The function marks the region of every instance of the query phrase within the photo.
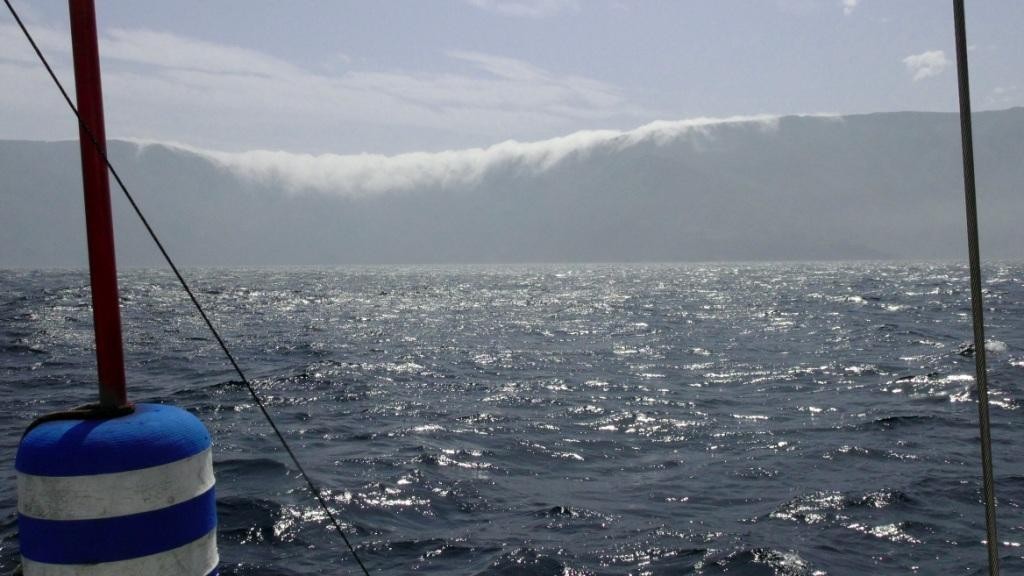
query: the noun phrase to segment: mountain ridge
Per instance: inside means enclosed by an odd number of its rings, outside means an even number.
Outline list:
[[[483,149],[413,154],[406,157],[207,153],[161,144],[111,141],[108,145],[113,162],[172,253],[184,265],[252,265],[578,261],[663,261],[929,259],[961,258],[965,250],[959,124],[957,114],[929,112],[888,112],[846,116],[788,116],[693,123],[656,123],[630,131],[592,131],[536,143],[504,143]],[[0,140],[0,267],[80,266],[86,263],[77,141],[44,142]],[[1024,234],[1019,224],[1024,183],[1024,107],[974,114],[983,256],[1020,260]],[[114,189],[119,262],[130,267],[159,264],[159,257]]]

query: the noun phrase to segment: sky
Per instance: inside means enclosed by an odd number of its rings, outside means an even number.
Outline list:
[[[713,1],[547,0],[288,1],[239,0],[154,2],[97,0],[108,137],[165,142],[224,152],[271,150],[302,154],[387,155],[485,147],[509,140],[527,142],[555,138],[583,130],[628,130],[657,121],[790,114],[849,114],[904,110],[953,111],[957,108],[951,2],[940,0],[732,0]],[[1024,106],[1024,3],[1017,0],[969,1],[967,17],[973,102],[976,111]],[[74,121],[8,13],[2,12],[0,26],[0,139],[56,140],[77,138]],[[63,80],[72,87],[67,3],[59,0],[12,0]]]

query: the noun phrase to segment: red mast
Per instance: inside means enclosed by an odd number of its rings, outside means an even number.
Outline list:
[[[106,146],[95,10],[93,0],[69,0],[69,4],[78,111],[81,119],[80,138],[90,272],[94,319],[100,403],[103,408],[115,408],[127,405],[120,313],[108,171],[105,158]]]

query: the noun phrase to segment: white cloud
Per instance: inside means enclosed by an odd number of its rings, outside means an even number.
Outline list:
[[[935,50],[908,56],[902,60],[907,69],[912,75],[914,81],[918,81],[923,79],[941,74],[950,63],[943,50]]]
[[[37,62],[37,57],[29,44],[20,28],[14,24],[0,23],[0,61],[9,61],[31,63]],[[70,53],[71,46],[69,34],[41,26],[32,26],[31,31],[36,42],[45,53],[50,51]]]
[[[466,51],[449,51],[448,55],[453,58],[465,61],[473,64],[493,75],[502,78],[512,80],[525,80],[532,81],[546,78],[548,74],[542,69],[522,61],[510,58],[496,56],[478,52]]]
[[[353,196],[377,193],[474,186],[491,171],[504,168],[534,174],[549,170],[570,157],[587,155],[599,149],[623,150],[643,143],[663,145],[685,138],[699,146],[701,137],[713,137],[713,128],[729,124],[746,124],[757,129],[773,129],[777,124],[777,116],[757,116],[720,119],[702,118],[678,121],[657,121],[630,131],[604,130],[576,132],[563,137],[533,142],[506,141],[486,148],[477,148],[430,153],[420,152],[390,156],[370,154],[346,155],[327,154],[315,155],[263,150],[235,153],[206,150],[178,144],[171,145],[199,154],[240,175],[254,181],[278,186],[292,193],[307,192]]]
[[[531,18],[543,18],[553,16],[564,11],[575,11],[580,9],[579,0],[463,0],[468,4],[484,10],[507,16]]]
[[[476,52],[462,51],[452,51],[447,54],[453,58],[471,63],[481,70],[504,81],[524,86],[545,87],[537,93],[545,93],[552,105],[556,102],[585,104],[581,110],[596,109],[628,108],[619,90],[611,85],[579,76],[558,76],[523,61]],[[568,114],[576,114],[571,107],[562,111]],[[517,96],[515,102],[524,103]]]
[[[406,149],[446,137],[451,141],[494,141],[496,132],[519,138],[538,138],[578,128],[580,124],[616,118],[621,122],[643,114],[617,87],[588,78],[551,72],[520,60],[476,52],[451,51],[447,67],[459,61],[470,66],[460,73],[393,70],[370,70],[310,63],[308,69],[256,50],[204,41],[152,30],[119,28],[105,31],[100,38],[109,135],[165,140],[182,140],[213,148],[244,149],[256,146],[281,146],[293,149],[381,149],[380,141],[368,142],[368,137],[401,130],[422,135],[423,140],[404,144]],[[39,67],[16,27],[0,23],[0,77],[0,109],[17,109],[24,122],[0,123],[0,137],[49,139],[68,136],[66,122],[57,130],[57,111],[49,104],[35,104],[17,96],[39,88],[28,81]],[[65,32],[37,25],[32,31],[64,80],[70,84],[69,43]],[[336,63],[336,55],[327,55],[328,64]]]
[[[861,0],[842,0],[842,3],[844,15],[849,16],[857,7],[860,1]]]
[[[303,70],[287,62],[253,50],[209,42],[146,29],[127,29],[115,28],[104,31],[101,47],[103,58],[150,65],[162,68],[271,77],[279,78],[305,75]]]

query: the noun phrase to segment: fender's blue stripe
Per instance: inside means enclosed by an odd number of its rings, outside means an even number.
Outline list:
[[[216,527],[216,507],[215,490],[212,488],[205,493],[185,502],[155,511],[119,517],[94,520],[61,521],[43,520],[21,515],[18,520],[22,556],[37,562],[56,564],[92,564],[130,559],[173,549],[198,539]]]
[[[210,436],[201,422],[187,411],[168,405],[138,404],[133,414],[107,420],[71,420],[47,422],[30,431],[21,441],[16,458],[16,469],[23,473],[44,476],[69,476],[102,474],[147,468],[177,461],[203,451],[211,445]]]

